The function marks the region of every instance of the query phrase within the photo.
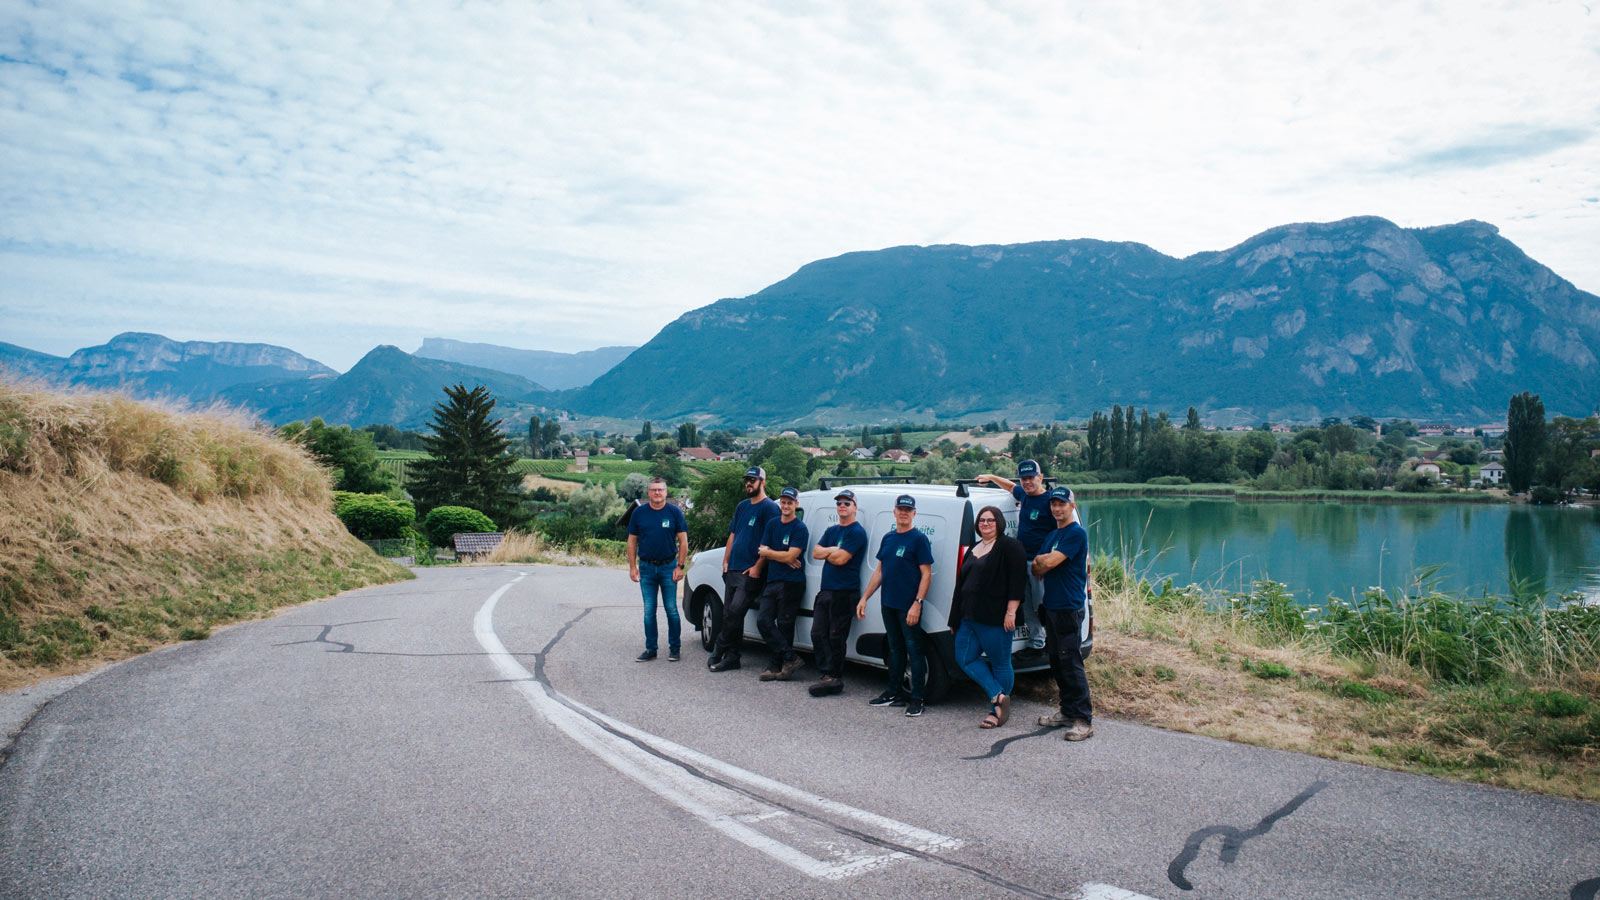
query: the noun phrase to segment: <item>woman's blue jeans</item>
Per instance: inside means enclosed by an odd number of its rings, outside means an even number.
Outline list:
[[[1013,633],[1001,627],[982,624],[969,619],[962,619],[954,641],[954,650],[957,662],[968,675],[985,693],[991,699],[1000,694],[1010,695],[1014,686],[1014,671],[1011,660]]]
[[[681,624],[677,603],[677,582],[672,578],[677,565],[675,561],[664,564],[655,564],[639,560],[640,582],[643,605],[643,626],[647,651],[658,651],[658,630],[656,612],[658,588],[668,622],[668,637],[670,651],[680,650]]]

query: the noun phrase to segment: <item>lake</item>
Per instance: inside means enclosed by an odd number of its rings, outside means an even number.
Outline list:
[[[1135,572],[1155,583],[1169,576],[1178,584],[1197,584],[1229,591],[1249,588],[1252,582],[1266,578],[1283,583],[1304,602],[1320,601],[1332,594],[1348,601],[1370,586],[1406,589],[1426,567],[1441,566],[1434,578],[1440,589],[1459,593],[1504,595],[1513,576],[1553,592],[1575,591],[1600,601],[1600,507],[1566,508],[1453,503],[1243,502],[1224,499],[1149,498],[1145,499],[1085,499],[1080,506],[1093,550],[1132,559]]]

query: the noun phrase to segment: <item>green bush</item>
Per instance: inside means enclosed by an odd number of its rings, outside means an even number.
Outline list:
[[[429,512],[423,521],[423,528],[434,546],[448,546],[451,541],[451,536],[456,533],[488,533],[496,531],[496,527],[491,519],[479,511],[465,507],[453,506],[440,506]]]
[[[593,539],[595,521],[588,519],[567,515],[557,515],[539,519],[533,523],[534,530],[543,538],[553,545],[569,548],[583,548]]]
[[[1561,492],[1554,488],[1547,485],[1536,485],[1531,490],[1529,496],[1529,502],[1536,504],[1559,504],[1563,498]]]
[[[415,510],[410,503],[390,499],[382,495],[339,492],[335,496],[335,513],[353,535],[364,540],[373,540],[397,538],[415,520]]]

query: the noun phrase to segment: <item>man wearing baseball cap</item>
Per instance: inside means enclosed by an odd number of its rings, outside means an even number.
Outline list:
[[[920,716],[923,712],[927,665],[922,642],[923,633],[919,624],[924,601],[931,583],[932,549],[927,536],[912,526],[917,512],[915,498],[906,493],[897,498],[894,511],[896,528],[882,537],[876,557],[879,564],[870,577],[865,591],[857,606],[857,619],[865,618],[868,600],[881,586],[883,590],[880,601],[888,648],[888,688],[868,702],[875,707],[904,706],[908,717]],[[911,686],[908,696],[901,687],[909,662]]]
[[[1081,651],[1081,630],[1086,607],[1088,584],[1088,547],[1086,531],[1076,519],[1074,497],[1069,487],[1055,487],[1048,495],[1053,517],[1058,526],[1046,539],[1031,566],[1033,574],[1041,578],[1044,588],[1043,613],[1047,628],[1046,650],[1060,695],[1060,712],[1039,717],[1039,724],[1054,727],[1067,726],[1063,736],[1067,741],[1082,741],[1092,736],[1092,707]]]
[[[764,589],[764,562],[757,552],[768,521],[781,515],[778,505],[765,496],[766,473],[761,466],[751,466],[744,475],[743,486],[747,497],[737,506],[731,521],[722,564],[724,585],[722,627],[707,666],[714,672],[735,670],[741,667],[741,652],[746,614]]]
[[[820,680],[807,689],[814,698],[842,693],[842,675],[849,632],[861,589],[860,570],[862,553],[866,551],[869,540],[866,530],[856,521],[857,509],[854,491],[846,489],[837,493],[834,499],[837,523],[826,528],[812,551],[812,558],[824,561],[818,592],[814,602],[811,636],[816,664],[822,673]]]
[[[784,487],[777,500],[781,517],[768,521],[757,553],[766,563],[766,585],[758,600],[758,629],[772,652],[771,664],[760,675],[761,681],[789,681],[802,662],[793,648],[793,627],[806,585],[803,558],[809,536],[807,527],[797,516],[799,492],[793,487]]]
[[[1048,535],[1056,529],[1047,493],[1044,487],[1041,468],[1035,460],[1025,459],[1018,464],[1018,483],[997,475],[987,473],[977,476],[978,483],[991,483],[1011,493],[1020,504],[1016,537],[1023,547],[1026,559],[1031,563]],[[1033,627],[1029,628],[1028,643],[1032,649],[1044,648],[1046,631],[1040,611],[1042,599],[1042,586],[1037,578],[1030,577],[1029,593],[1024,606]]]

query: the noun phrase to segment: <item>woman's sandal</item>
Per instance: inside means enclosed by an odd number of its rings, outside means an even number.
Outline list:
[[[1010,712],[1010,695],[1000,694],[998,702],[993,706],[997,713],[998,721],[996,727],[1004,725],[1008,721]]]
[[[980,723],[980,728],[989,729],[999,727],[1005,720],[1001,717],[999,706],[994,706],[989,714],[982,719]]]

